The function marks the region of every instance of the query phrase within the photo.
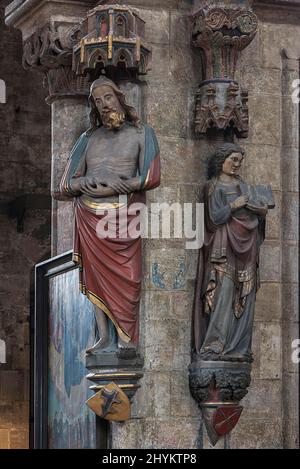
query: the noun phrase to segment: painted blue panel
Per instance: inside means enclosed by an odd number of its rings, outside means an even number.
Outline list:
[[[94,343],[95,326],[92,303],[79,291],[78,268],[50,279],[49,286],[50,305],[49,320],[49,360],[48,393],[48,422],[49,448],[95,448],[95,414],[86,406],[85,402],[93,393],[88,389],[89,383],[85,377],[88,371],[85,367],[85,350]]]

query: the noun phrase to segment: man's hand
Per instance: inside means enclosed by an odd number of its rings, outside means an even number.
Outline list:
[[[87,177],[82,185],[83,190],[84,192],[88,191],[89,193],[94,195],[98,195],[98,189],[103,189],[103,187],[109,187],[113,189],[116,193],[121,194],[126,194],[131,192],[131,188],[129,184],[126,183],[126,181],[117,175],[111,174],[106,174],[105,176],[95,177]]]
[[[82,185],[85,179],[85,177],[72,177],[70,181],[70,187],[73,192],[82,192]]]
[[[249,199],[249,195],[248,194],[244,194],[236,199],[232,202],[230,204],[231,209],[235,210],[236,209],[244,207],[247,203]]]

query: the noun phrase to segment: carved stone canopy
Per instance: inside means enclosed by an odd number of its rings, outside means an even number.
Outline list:
[[[133,74],[146,74],[150,55],[150,50],[143,45],[143,40],[145,32],[145,23],[135,12],[127,7],[116,5],[105,5],[96,7],[88,13],[87,18],[82,25],[82,29],[84,36],[77,45],[74,46],[73,61],[73,71],[78,75],[85,75],[88,71],[95,79],[95,74],[98,75],[103,70],[114,68]]]
[[[210,5],[201,9],[193,16],[192,45],[200,49],[202,60],[201,81],[196,97],[195,129],[197,133],[205,134],[209,128],[215,128],[221,130],[233,129],[238,137],[248,137],[248,109],[247,105],[248,95],[246,91],[241,91],[238,83],[235,79],[236,67],[240,52],[249,45],[255,36],[258,26],[256,15],[251,11],[241,7],[233,8]]]

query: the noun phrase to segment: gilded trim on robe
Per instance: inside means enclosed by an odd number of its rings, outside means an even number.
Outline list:
[[[122,208],[126,206],[128,204],[122,203],[124,204],[116,203],[106,203],[94,202],[85,196],[81,196],[81,200],[83,204],[92,209],[97,210],[109,210],[113,209],[114,210]],[[130,200],[132,196],[132,194],[131,193],[129,199]]]
[[[131,337],[121,328],[114,318],[108,307],[105,304],[103,300],[92,292],[86,289],[86,286],[81,282],[79,282],[80,291],[95,305],[101,309],[108,317],[113,323],[118,333],[122,340],[128,343],[131,341]]]

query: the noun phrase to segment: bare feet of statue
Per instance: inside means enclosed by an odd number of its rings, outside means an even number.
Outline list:
[[[105,351],[105,349],[109,346],[110,342],[108,322],[105,313],[99,308],[95,305],[94,311],[98,332],[101,337],[94,345],[86,350],[86,354],[91,354],[95,355],[100,354]]]
[[[120,358],[124,359],[128,359],[135,358],[137,354],[136,351],[136,346],[131,342],[128,343],[124,341],[119,337],[118,340],[118,347],[117,356]]]
[[[91,347],[86,350],[86,354],[93,354],[95,355],[101,353],[109,344],[109,342],[108,337],[106,338],[100,338],[100,340],[98,340],[95,345]]]

